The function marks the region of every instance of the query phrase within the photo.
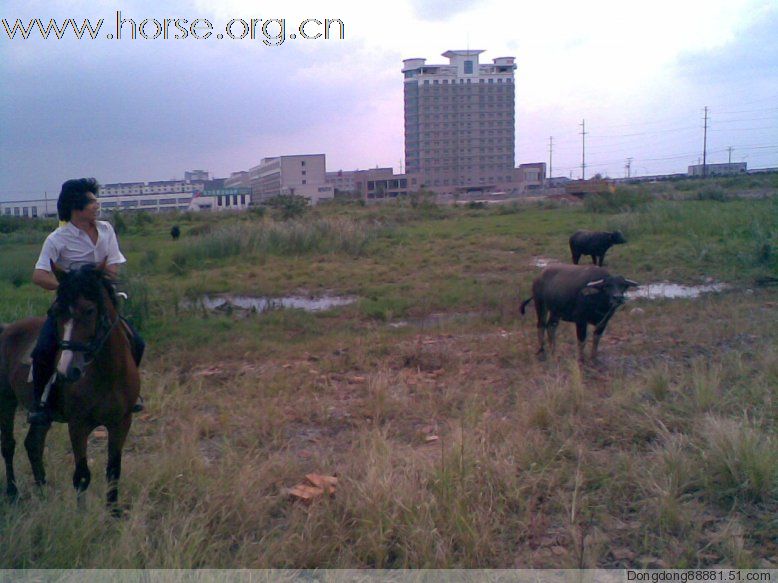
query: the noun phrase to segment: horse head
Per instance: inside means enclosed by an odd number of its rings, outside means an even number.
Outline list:
[[[65,272],[52,263],[52,270],[59,283],[55,304],[52,308],[57,322],[60,354],[57,360],[57,372],[60,377],[69,382],[75,382],[81,379],[87,366],[91,363],[106,341],[112,329],[118,321],[118,314],[115,308],[115,293],[106,269],[105,260],[100,266],[86,265],[76,270]]]

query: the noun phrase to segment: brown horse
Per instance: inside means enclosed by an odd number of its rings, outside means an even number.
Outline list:
[[[83,495],[90,484],[91,474],[87,464],[87,442],[89,434],[101,424],[108,430],[107,503],[114,514],[120,513],[117,505],[122,449],[132,421],[131,409],[141,391],[139,373],[131,352],[131,346],[117,309],[114,288],[103,264],[97,267],[89,265],[67,273],[52,265],[59,284],[52,314],[56,317],[59,342],[57,357],[58,388],[51,397],[55,421],[67,423],[75,462],[73,481],[79,505],[84,503]],[[18,493],[13,468],[15,444],[13,433],[14,416],[18,403],[30,410],[33,404],[33,387],[30,381],[30,353],[44,322],[43,318],[26,318],[0,329],[0,442],[6,469],[7,495],[14,500]],[[42,459],[46,435],[50,426],[31,426],[24,441],[37,486],[45,485],[45,472]]]

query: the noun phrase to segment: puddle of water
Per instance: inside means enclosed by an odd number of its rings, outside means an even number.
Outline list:
[[[723,283],[713,283],[695,286],[686,286],[678,284],[668,283],[654,283],[640,286],[632,291],[627,292],[627,298],[659,299],[696,298],[703,294],[720,292],[727,289],[728,285]]]
[[[192,308],[201,306],[209,311],[235,309],[263,312],[278,309],[300,309],[311,312],[323,311],[351,304],[357,301],[357,297],[345,296],[322,296],[318,297],[290,296],[274,298],[245,296],[226,295],[214,296],[204,295],[199,300],[182,302],[183,308]]]

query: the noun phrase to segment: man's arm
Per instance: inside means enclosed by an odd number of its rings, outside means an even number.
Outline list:
[[[105,272],[108,274],[109,278],[116,282],[120,265],[121,264],[117,264],[107,265],[105,267]]]
[[[57,289],[59,285],[59,283],[52,272],[41,269],[35,269],[32,278],[33,283],[46,290],[53,291]]]

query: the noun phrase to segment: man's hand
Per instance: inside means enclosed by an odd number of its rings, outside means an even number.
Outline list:
[[[40,269],[35,269],[33,273],[32,280],[33,283],[46,290],[53,291],[58,288],[59,284],[56,278],[52,272]]]

